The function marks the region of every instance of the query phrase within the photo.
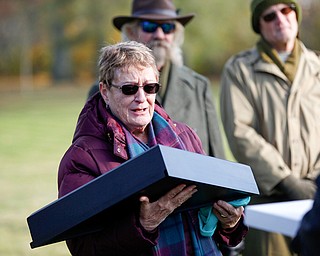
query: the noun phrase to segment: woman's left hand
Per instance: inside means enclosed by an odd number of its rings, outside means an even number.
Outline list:
[[[235,227],[238,222],[241,218],[242,215],[244,211],[244,207],[241,206],[237,208],[234,207],[230,204],[224,201],[220,200],[218,202],[214,203],[213,207],[213,211],[221,223],[222,228],[224,229],[231,228]]]

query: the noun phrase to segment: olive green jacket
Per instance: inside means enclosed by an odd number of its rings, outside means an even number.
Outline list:
[[[273,189],[279,182],[290,174],[298,178],[305,178],[314,179],[319,174],[320,166],[320,59],[315,53],[307,49],[300,41],[302,49],[301,55],[295,78],[292,84],[275,64],[264,62],[255,48],[243,52],[233,57],[226,64],[222,76],[220,102],[222,122],[233,154],[239,162],[250,165],[252,169],[261,193],[265,195],[272,195]]]
[[[213,156],[220,158],[225,158],[225,156],[220,127],[220,120],[217,114],[215,103],[210,82],[207,78],[199,74],[185,66],[180,67],[172,64],[169,73],[165,96],[161,98],[157,94],[157,99],[164,108],[171,118],[171,119],[185,123],[195,130],[197,134],[200,138],[204,149],[207,154]]]

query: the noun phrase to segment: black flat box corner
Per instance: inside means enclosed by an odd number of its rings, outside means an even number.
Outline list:
[[[72,238],[100,230],[101,222],[108,215],[118,214],[127,207],[138,207],[138,200],[141,195],[147,195],[154,201],[179,184],[193,184],[197,185],[198,192],[177,210],[182,211],[208,205],[219,199],[227,201],[245,197],[259,193],[253,174],[249,166],[220,159],[160,145],[157,145],[144,153],[128,161],[116,168],[46,206],[30,215],[27,220],[32,240],[30,248],[34,248]]]

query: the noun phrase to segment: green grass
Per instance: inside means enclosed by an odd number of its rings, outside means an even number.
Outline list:
[[[78,115],[85,101],[87,89],[76,88],[55,88],[21,94],[17,93],[1,93],[0,98],[0,187],[0,255],[10,256],[37,255],[52,255],[56,256],[69,255],[64,242],[37,248],[32,250],[29,245],[31,241],[26,219],[30,214],[51,202],[57,198],[57,170],[60,159],[70,144]]]

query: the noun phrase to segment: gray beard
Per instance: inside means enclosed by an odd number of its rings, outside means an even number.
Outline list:
[[[153,55],[154,55],[157,66],[158,69],[160,70],[171,57],[170,46],[164,42],[160,41],[152,41],[147,45],[151,50],[152,48]]]

